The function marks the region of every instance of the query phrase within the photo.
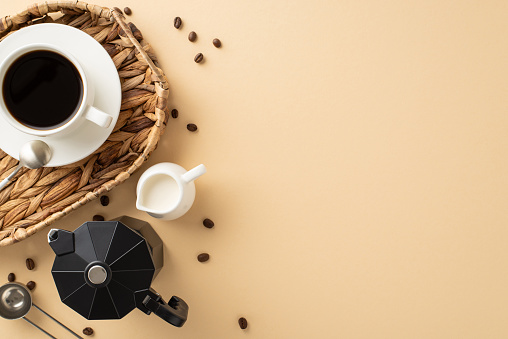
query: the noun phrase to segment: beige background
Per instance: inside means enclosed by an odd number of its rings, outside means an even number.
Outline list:
[[[177,329],[155,317],[134,311],[121,321],[88,321],[61,304],[50,274],[53,257],[43,232],[15,246],[0,249],[0,278],[15,271],[20,281],[36,280],[35,302],[74,329],[93,326],[97,338],[366,338],[508,338],[508,264],[508,213],[508,163],[506,159],[508,116],[508,3],[504,1],[267,1],[197,0],[175,1],[152,0],[115,2],[104,0],[102,5],[133,8],[132,19],[154,47],[171,84],[171,106],[179,109],[180,117],[171,121],[159,148],[143,169],[160,161],[172,161],[189,168],[204,162],[210,172],[197,181],[197,199],[189,214],[173,222],[158,221],[135,209],[135,185],[142,171],[110,194],[112,204],[106,209],[94,201],[55,226],[72,230],[98,212],[109,218],[124,214],[150,221],[165,242],[165,267],[152,286],[167,298],[175,293],[190,304],[189,320],[183,328]],[[0,320],[1,337],[45,337],[22,321]],[[34,311],[29,316],[62,339],[67,334]],[[18,12],[28,5],[4,0],[0,5],[2,15]],[[32,273],[23,266],[26,257],[34,257],[38,266]],[[203,265],[195,259],[202,250],[211,253],[211,260]],[[237,317],[244,316],[250,321],[248,331],[239,330]],[[216,228],[209,230],[200,224],[205,216],[215,220]],[[185,22],[180,30],[173,29],[172,22],[177,14]],[[189,121],[198,124],[199,132],[190,134],[185,127]],[[206,62],[199,65],[192,61],[196,53],[203,52]],[[191,44],[186,38],[191,29],[198,33],[198,40]],[[214,48],[210,41],[217,36],[224,42],[221,49]]]

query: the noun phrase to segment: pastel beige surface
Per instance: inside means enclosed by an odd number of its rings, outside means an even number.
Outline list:
[[[149,221],[165,242],[165,266],[152,285],[167,298],[174,294],[184,298],[190,306],[189,321],[179,330],[135,309],[121,321],[88,321],[61,303],[50,274],[53,256],[44,231],[14,246],[0,248],[0,278],[13,271],[21,282],[35,280],[34,302],[78,332],[91,325],[97,338],[374,338],[507,338],[508,291],[507,245],[508,162],[505,155],[508,144],[508,62],[508,4],[504,1],[389,1],[253,2],[193,0],[174,2],[152,0],[116,2],[105,0],[100,5],[132,8],[132,20],[154,48],[171,85],[170,106],[179,109],[180,117],[169,121],[167,131],[147,164],[133,177],[110,193],[111,205],[105,208],[95,200],[54,226],[72,230],[98,213],[110,218],[125,214]],[[209,172],[197,181],[197,200],[188,214],[175,221],[158,221],[135,209],[135,185],[142,172],[152,164],[168,160],[189,168],[204,162]],[[2,338],[45,338],[25,322],[0,319]],[[62,339],[68,335],[34,310],[28,317]],[[0,15],[15,14],[31,3],[1,2]],[[38,267],[32,272],[24,267],[25,257],[33,257]],[[248,330],[241,331],[236,320],[243,315],[249,322]],[[211,261],[200,264],[195,257],[202,252],[210,253]],[[200,224],[208,216],[217,225],[211,231]],[[171,26],[175,15],[184,20],[180,31]],[[197,123],[198,133],[186,131],[186,123]],[[206,62],[197,65],[192,60],[201,51]],[[199,37],[193,44],[186,39],[192,29]],[[217,36],[224,46],[217,50],[211,42]]]

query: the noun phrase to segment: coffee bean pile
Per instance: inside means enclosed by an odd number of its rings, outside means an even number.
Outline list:
[[[28,258],[25,260],[25,264],[28,270],[34,270],[35,266],[35,262],[32,258]],[[11,283],[16,281],[16,277],[15,273],[12,272],[8,274],[7,278],[8,282],[12,282]],[[30,290],[32,290],[35,288],[36,284],[34,281],[30,281],[26,283],[26,287]]]
[[[197,261],[201,263],[207,263],[210,259],[210,254],[205,252],[204,252],[197,255]],[[204,64],[205,58],[201,51],[194,56],[194,62],[198,64]],[[215,225],[213,221],[209,218],[205,218],[202,223],[205,228],[212,229]],[[194,31],[190,31],[187,38],[191,43],[195,43],[198,38],[198,34]],[[248,325],[246,318],[242,317],[238,319],[239,327],[243,330],[247,329]],[[175,17],[173,23],[174,27],[179,30],[182,26],[182,19],[179,17]],[[187,130],[191,132],[197,132],[198,128],[196,124],[192,123],[188,123],[186,126]],[[221,40],[215,37],[212,41],[212,45],[216,48],[221,48],[222,44]],[[179,111],[175,108],[171,110],[171,117],[176,120],[179,116]]]
[[[173,21],[173,24],[176,29],[180,29],[182,26],[182,19],[179,17],[175,17]],[[197,39],[197,34],[195,31],[191,31],[188,35],[188,40],[191,42],[195,42]],[[204,55],[200,52],[194,57],[194,61],[197,63],[202,63],[204,59]],[[217,48],[219,48],[222,46],[222,42],[217,38],[212,39],[212,45]],[[123,11],[127,14],[128,14],[126,10],[127,8]]]
[[[204,55],[201,51],[194,56],[194,63],[200,64],[204,63],[205,59]],[[178,30],[182,27],[183,23],[181,18],[177,16],[173,21],[173,26]],[[198,36],[195,31],[190,31],[188,35],[188,40],[193,43],[197,41]],[[219,48],[222,46],[222,42],[217,38],[212,39],[212,45],[217,48]],[[195,124],[191,123],[187,125],[187,129],[192,132],[196,132],[198,128]],[[178,118],[178,110],[174,108],[171,112],[171,116],[175,119]],[[130,13],[127,13],[126,9],[123,10],[126,14]]]
[[[197,260],[202,263],[206,262],[210,259],[210,255],[208,253],[204,252],[205,253],[202,253],[197,256]],[[210,219],[207,218],[203,220],[203,226],[204,226],[209,229],[213,228],[214,226],[214,222]]]

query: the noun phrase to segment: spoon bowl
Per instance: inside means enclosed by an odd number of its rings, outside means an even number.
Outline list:
[[[9,283],[0,287],[0,317],[11,320],[18,319],[24,317],[29,311],[32,305],[32,298],[30,293],[28,289],[21,285],[17,283]]]
[[[44,142],[40,140],[33,140],[24,144],[21,148],[19,154],[19,163],[12,173],[1,182],[0,183],[0,190],[1,190],[10,183],[11,180],[23,166],[32,169],[37,169],[46,165],[50,161],[52,154],[50,147]]]
[[[44,142],[40,140],[33,140],[24,144],[21,148],[19,154],[20,163],[24,166],[31,169],[36,169],[44,166],[50,161],[51,157],[51,150],[49,146]]]

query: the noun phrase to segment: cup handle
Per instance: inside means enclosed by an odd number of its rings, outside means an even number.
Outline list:
[[[187,183],[188,183],[193,181],[202,175],[206,173],[206,167],[202,164],[199,165],[182,175],[182,180]]]
[[[88,106],[86,111],[85,114],[85,118],[103,128],[108,128],[110,125],[112,121],[112,117],[106,113],[92,106]]]

